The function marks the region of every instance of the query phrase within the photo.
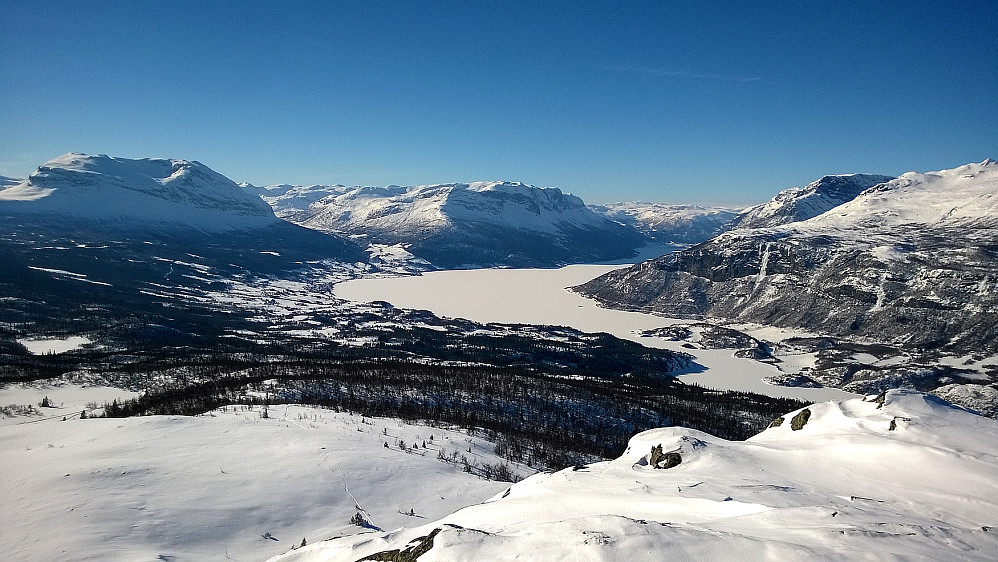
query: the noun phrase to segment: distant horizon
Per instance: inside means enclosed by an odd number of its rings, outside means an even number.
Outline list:
[[[258,188],[280,185],[311,186],[318,185],[351,187],[422,186],[426,185],[469,184],[479,182],[517,182],[539,188],[556,188],[565,193],[580,197],[588,205],[605,205],[619,203],[636,203],[674,205],[684,205],[725,208],[733,210],[739,210],[766,202],[778,193],[787,189],[803,187],[825,176],[863,174],[887,175],[896,177],[908,172],[928,172],[955,168],[967,164],[981,162],[985,160],[996,160],[989,157],[931,170],[909,170],[896,174],[880,174],[876,172],[838,172],[822,174],[802,184],[782,187],[776,190],[769,196],[762,200],[741,202],[703,202],[694,200],[682,201],[659,201],[635,199],[620,199],[601,201],[593,201],[556,185],[540,185],[517,179],[482,179],[410,183],[367,184],[336,182],[306,182],[296,183],[288,182],[258,183],[231,176],[218,170],[210,164],[196,158],[182,158],[170,156],[133,156],[107,153],[103,152],[89,154],[78,151],[68,151],[37,164],[29,173],[20,176],[0,173],[0,176],[16,179],[25,179],[40,166],[54,159],[69,153],[79,153],[94,156],[102,155],[111,157],[136,160],[147,159],[167,159],[196,161],[218,172],[239,184],[246,183]]]
[[[973,0],[950,5],[924,1],[906,2],[710,3],[646,2],[588,5],[554,1],[535,6],[478,2],[407,5],[389,2],[299,2],[249,8],[237,2],[105,5],[43,0],[11,0],[0,7],[6,30],[0,37],[0,131],[0,175],[25,178],[40,164],[67,152],[197,160],[238,182],[385,186],[504,180],[558,188],[594,204],[634,201],[738,207],[763,202],[784,189],[803,186],[825,175],[850,173],[897,174],[945,169],[998,156],[998,57],[992,25],[998,18],[998,3]]]

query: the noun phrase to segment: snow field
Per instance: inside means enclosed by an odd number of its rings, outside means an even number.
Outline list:
[[[998,422],[968,413],[931,396],[911,391],[890,391],[881,404],[872,397],[811,405],[807,422],[797,430],[791,428],[792,411],[781,423],[744,442],[728,442],[694,430],[679,428],[654,429],[636,435],[620,459],[531,477],[486,501],[424,526],[360,539],[348,538],[310,546],[279,559],[283,562],[356,560],[380,551],[405,548],[439,528],[430,548],[419,560],[727,560],[737,557],[754,560],[951,560],[993,560],[998,547]],[[649,466],[649,451],[655,446],[682,454],[682,463],[665,471]]]
[[[55,419],[0,427],[0,449],[5,453],[0,472],[6,491],[0,521],[0,534],[5,560],[223,560],[259,560],[287,551],[306,538],[309,542],[407,525],[416,525],[485,499],[509,485],[463,472],[461,464],[438,461],[440,451],[478,464],[499,462],[491,443],[455,431],[300,406],[272,406],[264,419],[261,408],[230,407],[197,417],[159,416],[119,419]],[[348,522],[359,511],[372,528],[362,528]],[[55,402],[64,396],[42,389]],[[512,466],[513,471],[525,475],[532,471]],[[402,440],[410,450],[399,448]]]

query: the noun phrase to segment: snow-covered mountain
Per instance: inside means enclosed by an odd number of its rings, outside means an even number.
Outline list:
[[[653,239],[661,242],[680,244],[695,244],[709,239],[723,231],[737,214],[736,210],[720,207],[708,207],[692,205],[677,205],[637,202],[624,202],[605,205],[589,205],[594,211],[610,219],[633,228]]]
[[[954,354],[998,355],[998,180],[998,163],[988,160],[952,169],[925,173],[910,172],[862,192],[852,200],[811,219],[765,228],[732,229],[697,247],[607,274],[580,287],[581,291],[610,305],[676,315],[720,318],[807,329],[818,334],[892,344],[922,356],[942,351]],[[855,367],[827,373],[822,382],[859,392],[875,390],[884,380],[903,380],[919,371],[924,389],[948,383],[954,369],[935,372],[920,365],[882,366],[854,381]]]
[[[278,221],[269,207],[227,178],[198,162],[172,159],[131,159],[70,153],[44,163],[24,181],[0,190],[0,213],[71,218],[96,222],[189,227],[209,231],[221,231],[266,226]]]
[[[893,180],[893,176],[866,174],[849,174],[845,175],[827,175],[802,188],[791,188],[781,192],[769,202],[746,209],[731,221],[730,228],[758,228],[775,226],[810,219],[853,199],[863,191],[875,185]]]
[[[366,259],[362,251],[354,243],[279,219],[264,201],[201,163],[174,159],[131,159],[70,153],[45,163],[24,180],[0,189],[0,215],[7,226],[0,235],[0,250],[6,263],[0,274],[0,286],[10,282],[10,287],[29,287],[32,293],[49,284],[47,277],[62,278],[63,271],[112,286],[119,299],[125,287],[138,288],[169,276],[172,270],[149,267],[168,255],[183,259],[191,256],[224,270],[270,274],[301,269],[305,261],[334,260],[350,263]]]
[[[643,235],[592,212],[579,198],[555,188],[539,188],[517,182],[475,182],[414,186],[360,187],[328,186],[296,186],[246,187],[272,205],[278,215],[306,227],[326,232],[350,235],[375,246],[396,246],[439,267],[482,266],[540,266],[628,257],[646,241]]]
[[[704,560],[790,560],[929,559],[993,560],[998,544],[998,421],[980,417],[929,395],[908,391],[891,391],[877,397],[816,404],[780,417],[770,428],[744,442],[730,442],[684,427],[655,429],[635,435],[619,459],[532,476],[487,500],[420,527],[354,535],[310,545],[274,559],[280,561],[437,560],[634,560],[653,559]]]

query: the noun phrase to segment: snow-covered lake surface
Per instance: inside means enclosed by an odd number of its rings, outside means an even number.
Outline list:
[[[92,342],[89,338],[81,336],[71,336],[63,338],[30,338],[16,340],[21,344],[25,346],[29,352],[35,355],[64,353],[78,348]]]
[[[566,326],[588,332],[604,332],[648,346],[692,353],[704,369],[700,372],[680,375],[684,381],[714,388],[755,392],[772,396],[792,397],[812,401],[819,401],[854,398],[853,394],[826,388],[815,389],[783,387],[766,383],[763,378],[781,374],[774,365],[733,357],[733,350],[686,349],[678,342],[639,335],[642,331],[690,321],[666,318],[649,314],[608,309],[598,306],[596,302],[566,290],[623,265],[573,265],[557,269],[489,269],[436,271],[408,277],[375,277],[356,279],[336,284],[334,294],[338,297],[359,302],[386,301],[397,307],[428,310],[441,317],[461,318],[484,323],[494,322]],[[788,331],[759,327],[766,339],[773,339],[782,333],[785,338],[793,335]]]

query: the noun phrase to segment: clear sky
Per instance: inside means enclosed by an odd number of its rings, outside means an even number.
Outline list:
[[[235,180],[259,183],[415,184],[505,179],[561,188],[594,203],[628,200],[742,204],[765,200],[783,188],[805,184],[827,173],[869,172],[890,174],[946,168],[998,156],[998,5],[997,1],[563,2],[390,1],[318,2],[64,2],[1,0],[0,5],[0,174],[23,177],[44,161],[70,151],[130,157],[168,157],[198,160]]]

